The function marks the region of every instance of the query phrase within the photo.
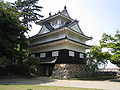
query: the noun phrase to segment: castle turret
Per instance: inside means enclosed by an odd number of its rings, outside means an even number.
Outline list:
[[[80,22],[77,20],[72,19],[68,13],[67,10],[66,5],[63,10],[54,15],[51,15],[51,13],[49,13],[49,17],[45,19],[38,22],[37,24],[42,26],[42,27],[37,35],[34,36],[29,39],[29,54],[34,57],[38,57],[40,61],[40,75],[47,76],[51,76],[57,78],[64,78],[73,77],[77,75],[80,76],[80,73],[85,70],[83,70],[83,66],[86,64],[85,59],[85,50],[90,48],[92,46],[87,45],[85,42],[92,39],[92,38],[85,35],[83,33],[78,23]],[[60,67],[65,69],[66,66],[66,68],[67,72],[62,71],[62,69],[60,69]],[[70,67],[74,68],[75,70],[75,68],[78,70],[71,71],[72,69],[70,71]],[[70,77],[70,72],[72,73]],[[69,70],[67,70],[68,67]],[[62,72],[61,74],[59,73]]]

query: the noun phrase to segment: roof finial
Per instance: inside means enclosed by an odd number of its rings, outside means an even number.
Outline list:
[[[66,4],[64,7],[64,10],[66,10]]]
[[[50,11],[49,16],[51,16],[51,12]]]

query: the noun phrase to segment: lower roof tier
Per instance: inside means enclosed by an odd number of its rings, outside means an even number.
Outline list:
[[[49,51],[63,49],[67,49],[76,51],[81,52],[83,52],[84,53],[87,48],[88,50],[91,46],[81,43],[75,41],[65,38],[59,40],[55,41],[57,40],[50,42],[44,43],[33,45],[32,44],[29,48],[29,52],[31,53],[40,52]]]

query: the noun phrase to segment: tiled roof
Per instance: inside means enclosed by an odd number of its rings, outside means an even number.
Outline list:
[[[71,29],[71,25],[72,26],[76,24],[78,24],[78,23],[80,21],[76,20],[71,19],[71,18],[68,13],[66,7],[66,5],[63,10],[58,12],[57,14],[53,15],[52,16],[50,12],[49,15],[49,17],[45,19],[40,21],[40,23],[44,24],[45,26],[50,32],[47,33],[53,32],[57,30],[62,29],[66,27],[72,30],[75,32],[76,32],[86,37],[87,37],[89,36],[84,35],[82,31],[79,26],[79,25],[78,26],[80,30],[80,32],[75,31],[76,30]],[[50,23],[49,23],[46,21],[57,16],[58,15],[60,15],[66,18],[69,18],[70,19],[69,22],[66,22],[65,25],[61,26],[57,28],[52,27]],[[31,38],[39,36],[39,32],[38,34],[36,34],[35,36],[29,37]],[[46,33],[42,34],[40,34],[41,35],[48,34]],[[38,23],[39,23],[39,22],[38,21]],[[91,37],[89,37],[89,38],[90,38]]]
[[[61,15],[61,16],[66,18],[67,19],[71,20],[72,21],[73,20],[70,16],[67,11],[66,6],[65,6],[63,10],[58,12],[59,13],[57,13],[53,15],[52,16],[50,12],[49,15],[49,17],[42,20],[36,23],[38,23],[38,24],[43,22],[47,22],[46,21],[55,17],[59,15]]]
[[[50,30],[51,31],[53,31],[55,29],[50,25],[51,24],[46,22],[45,24],[46,28]]]
[[[62,26],[53,30],[50,31],[52,32],[62,29],[66,27],[70,29],[70,30],[82,35],[88,38],[91,38],[92,40],[92,37],[89,37],[83,34],[84,33],[80,33],[76,31],[75,31],[68,27],[69,26],[65,24],[65,25]],[[38,37],[39,36],[44,35],[50,33],[49,31],[48,33],[40,34],[42,35],[37,34],[29,38],[29,39]],[[68,25],[70,23],[69,21]]]
[[[56,30],[63,28],[63,27],[68,27],[68,28],[76,24],[77,23],[79,22],[77,20],[75,20],[65,23],[65,25],[59,27],[59,28],[55,28],[50,25],[50,23],[48,23],[47,22],[45,23],[46,28],[50,30],[50,33],[51,31]],[[81,34],[83,34],[83,32],[81,31],[82,33]],[[81,29],[80,29],[81,30]]]
[[[29,45],[29,47],[31,47],[41,45],[50,43],[63,40],[67,39],[68,40],[79,44],[84,46],[91,47],[91,46],[77,41],[71,39],[66,36],[63,38],[62,38],[50,41],[45,42],[32,45]]]

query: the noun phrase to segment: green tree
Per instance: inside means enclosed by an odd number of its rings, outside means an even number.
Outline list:
[[[109,52],[104,52],[102,51],[102,47],[100,46],[94,45],[96,46],[92,46],[92,48],[91,48],[89,53],[87,53],[87,66],[86,64],[87,70],[88,70],[92,72],[93,74],[98,70],[100,66],[105,66],[107,64],[107,60],[108,60],[110,56]]]
[[[36,23],[39,19],[40,21],[41,17],[44,17],[38,13],[41,12],[42,7],[37,5],[37,4],[39,0],[17,0],[13,5],[15,6],[20,14],[21,23],[25,26],[30,27],[32,27],[31,22],[35,22]]]
[[[28,30],[30,30],[28,26],[32,26],[29,24],[32,22],[37,22],[38,18],[39,20],[37,13],[35,17],[35,10],[36,8],[36,12],[39,7],[35,6],[35,3],[39,0],[24,0],[24,1],[18,0],[19,2],[21,1],[22,4],[19,5],[24,5],[22,6],[21,6],[14,4],[14,5],[8,2],[3,2],[5,1],[0,0],[0,65],[3,64],[8,64],[8,67],[11,63],[12,64],[16,65],[17,63],[19,69],[24,73],[23,71],[25,70],[27,73],[28,69],[26,67],[26,63],[24,66],[24,61],[28,60],[28,57],[25,57],[28,55],[27,50],[28,42],[27,44],[27,39],[25,35],[25,32],[26,34]],[[22,7],[24,6],[24,8]]]
[[[10,60],[11,60],[11,63],[19,62],[15,60],[19,60],[19,56],[22,52],[19,51],[19,44],[20,46],[21,42],[22,40],[25,45],[27,43],[23,40],[26,39],[25,35],[21,33],[23,32],[27,32],[27,27],[26,29],[23,25],[22,26],[20,21],[19,18],[19,14],[16,9],[16,7],[15,9],[12,5],[11,7],[11,4],[7,2],[8,3],[4,3],[3,1],[0,1],[0,57],[5,57]],[[25,37],[21,40],[21,38],[19,37],[23,36]]]
[[[38,13],[41,11],[42,7],[37,5],[37,2],[40,0],[19,0],[17,1],[14,3],[13,2],[13,6],[17,9],[19,14],[19,18],[21,21],[21,25],[25,26],[26,27],[30,30],[30,29],[32,26],[31,22],[32,24],[32,22],[36,23],[37,21],[41,19],[41,17],[44,17]],[[21,41],[20,48],[20,52],[24,51],[25,50],[25,46],[27,46]],[[23,54],[25,53],[21,53],[20,57],[20,61],[21,63],[19,64],[23,64]],[[25,39],[24,37],[24,33],[26,32],[22,32],[22,36],[21,37],[20,36],[21,40]]]
[[[112,63],[118,65],[116,66],[120,66],[120,30],[117,30],[114,36],[110,35],[107,35],[105,32],[103,35],[101,41],[100,39],[100,44],[102,48],[107,48],[108,51],[111,55],[110,60]]]

